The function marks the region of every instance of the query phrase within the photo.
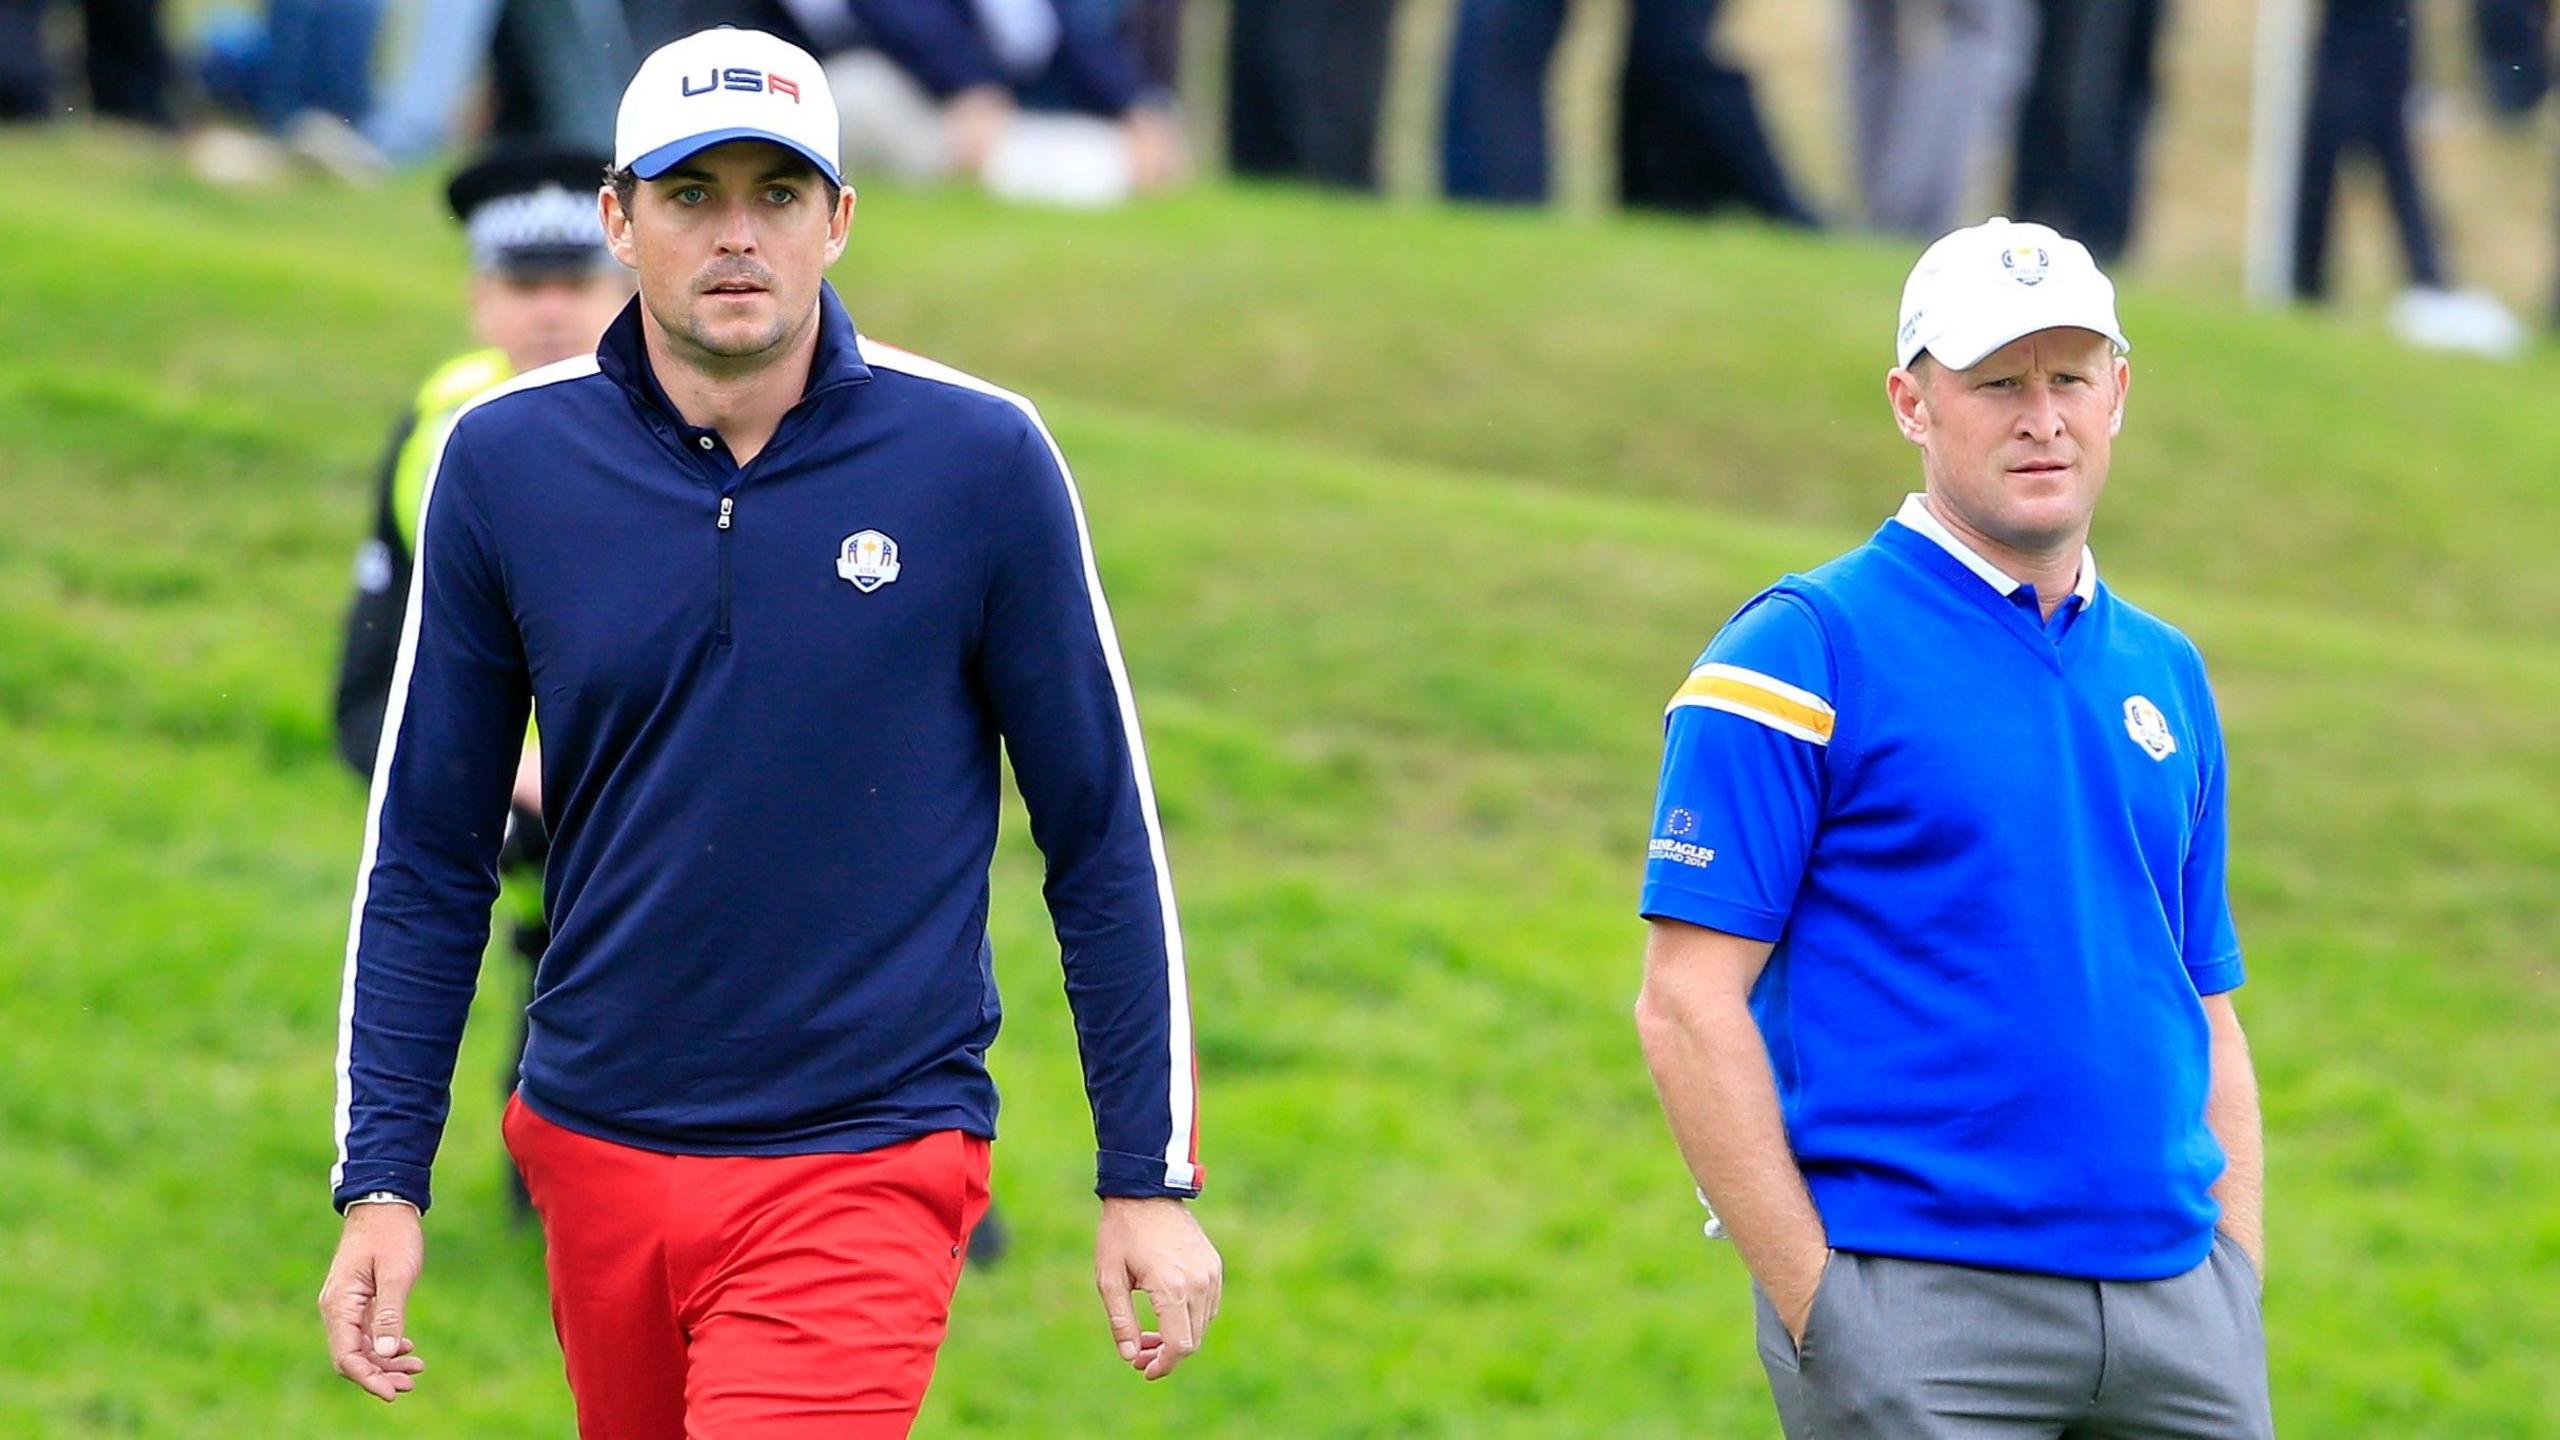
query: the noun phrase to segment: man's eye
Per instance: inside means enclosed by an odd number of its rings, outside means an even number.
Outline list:
[[[690,206],[700,203],[706,196],[706,192],[700,186],[684,186],[675,191],[673,197],[677,203]]]
[[[786,187],[776,186],[768,189],[767,196],[768,202],[777,205],[786,205],[797,199],[797,192]]]

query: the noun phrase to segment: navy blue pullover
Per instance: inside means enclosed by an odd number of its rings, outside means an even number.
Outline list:
[[[531,703],[540,727],[553,941],[537,973],[520,1094],[545,1119],[604,1140],[670,1153],[740,1155],[864,1151],[945,1128],[993,1137],[998,1103],[983,1057],[1000,1024],[986,925],[1002,741],[1040,844],[1098,1139],[1101,1195],[1192,1195],[1199,1186],[1190,1026],[1178,922],[1136,717],[1072,480],[1028,401],[858,336],[830,287],[806,391],[760,454],[740,468],[714,431],[687,426],[648,369],[636,300],[587,356],[530,373],[474,402],[453,426],[432,476],[350,927],[341,1008],[336,1203],[385,1189],[425,1206],[459,1041],[484,947],[508,799]]]

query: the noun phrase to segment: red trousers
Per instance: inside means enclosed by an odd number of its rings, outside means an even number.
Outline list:
[[[988,1202],[989,1148],[986,1140],[949,1130],[867,1153],[774,1157],[682,1156],[640,1150],[569,1132],[510,1098],[502,1129],[542,1222],[554,1317],[583,1440],[866,1440],[907,1435],[929,1384],[968,1237]]]

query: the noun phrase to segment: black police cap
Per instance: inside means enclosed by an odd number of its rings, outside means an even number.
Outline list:
[[[475,269],[515,273],[574,271],[599,267],[609,259],[594,200],[610,160],[602,151],[555,143],[509,142],[489,149],[453,177],[447,188],[448,206],[469,237]]]

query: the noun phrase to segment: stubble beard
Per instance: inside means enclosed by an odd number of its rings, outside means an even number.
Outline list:
[[[1995,456],[1972,485],[1951,484],[1943,473],[1929,476],[1941,504],[1960,529],[1970,529],[1983,538],[2025,555],[2068,547],[2085,533],[2094,516],[2097,494],[2104,486],[2101,478],[2084,501],[2075,495],[2063,508],[2068,512],[2058,523],[2043,517],[2030,518],[2043,507],[2043,501],[2023,501],[2010,493],[2010,480]],[[2073,458],[2085,478],[2090,460],[2084,451]]]
[[[746,338],[740,338],[734,330],[726,337],[716,335],[710,327],[702,322],[697,309],[687,309],[681,327],[666,326],[670,333],[678,336],[691,348],[704,355],[725,360],[744,360],[777,350],[789,334],[791,328],[789,318],[777,312],[768,324]]]
[[[792,317],[779,306],[770,322],[744,337],[732,329],[726,337],[714,334],[711,327],[703,323],[698,307],[708,298],[688,289],[684,298],[692,304],[679,302],[672,315],[656,304],[648,306],[654,319],[678,351],[701,363],[705,370],[735,374],[751,373],[781,352],[792,333]]]

